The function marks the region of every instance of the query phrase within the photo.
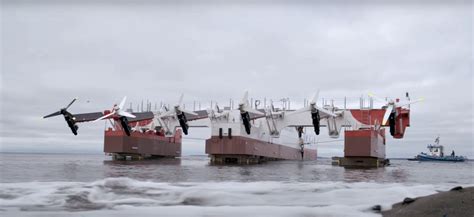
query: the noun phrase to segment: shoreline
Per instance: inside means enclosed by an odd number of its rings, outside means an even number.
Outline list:
[[[413,216],[420,217],[446,217],[469,216],[474,216],[474,187],[468,187],[464,188],[459,186],[451,189],[450,191],[441,192],[426,196],[414,198],[406,198],[401,202],[392,205],[392,208],[381,212],[383,217],[399,217],[397,216],[409,217]]]

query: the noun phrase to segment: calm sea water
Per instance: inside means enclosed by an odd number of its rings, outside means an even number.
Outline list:
[[[474,162],[454,163],[417,162],[403,160],[391,160],[391,166],[375,169],[348,169],[331,165],[330,159],[320,159],[316,161],[275,161],[257,165],[233,166],[221,166],[209,165],[209,159],[205,156],[191,156],[178,159],[166,159],[139,161],[111,161],[109,156],[97,155],[65,154],[0,154],[0,216],[128,216],[132,215],[149,216],[380,216],[369,209],[377,204],[388,210],[393,203],[401,201],[405,197],[414,197],[428,195],[460,185],[467,186],[474,186]]]

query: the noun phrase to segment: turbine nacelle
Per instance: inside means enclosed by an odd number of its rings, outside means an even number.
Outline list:
[[[74,135],[77,135],[78,128],[79,128],[76,124],[75,117],[70,113],[66,110],[79,98],[74,98],[66,107],[62,108],[58,111],[48,115],[47,115],[42,118],[48,118],[60,115],[63,115],[69,127]]]
[[[197,116],[198,114],[192,111],[187,111],[189,110],[184,109],[183,100],[184,95],[182,93],[177,104],[173,106],[173,110],[168,110],[161,114],[159,117],[161,119],[172,117],[177,119],[181,128],[182,128],[184,134],[187,135],[189,126],[188,126],[186,114],[193,115]],[[172,134],[169,130],[175,130],[173,129],[168,129],[168,133]]]
[[[136,118],[136,116],[123,110],[126,100],[126,95],[122,100],[119,105],[115,104],[110,112],[111,113],[106,114],[103,116],[93,121],[94,122],[96,122],[104,119],[113,118],[117,118],[120,122],[123,129],[127,136],[130,136],[131,130],[130,126],[128,124],[128,119],[126,118]]]
[[[252,133],[251,132],[250,113],[258,115],[264,115],[264,113],[252,108],[251,107],[249,103],[248,96],[248,91],[246,91],[240,103],[239,104],[239,108],[238,108],[240,111],[242,121],[245,128],[246,133],[248,134]]]
[[[136,116],[123,110],[126,100],[127,97],[125,96],[119,105],[115,104],[114,105],[111,111],[107,114],[93,121],[94,122],[109,118],[114,115],[116,115],[119,117],[117,118],[123,117],[136,118]]]
[[[333,113],[333,112],[321,107],[317,106],[317,102],[319,95],[319,90],[312,96],[311,100],[307,106],[301,109],[295,110],[297,111],[292,112],[292,114],[296,114],[306,112],[310,112],[311,114],[312,123],[315,131],[316,135],[319,135],[320,131],[320,112],[328,116],[333,117],[337,117],[337,114]]]
[[[238,110],[239,109],[241,113],[246,113],[246,112],[258,115],[263,115],[265,114],[251,107],[248,98],[248,91],[246,91],[241,101],[238,106]]]
[[[398,98],[394,100],[390,98],[385,100],[381,98],[376,96],[375,94],[369,93],[368,96],[377,100],[377,101],[387,103],[384,106],[386,110],[383,117],[382,121],[382,125],[386,125],[386,124],[389,119],[392,120],[397,116],[397,108],[403,107],[409,105],[419,102],[424,101],[424,97],[417,100],[412,101],[408,99],[405,103],[400,103],[400,101]],[[407,95],[408,97],[408,92]]]

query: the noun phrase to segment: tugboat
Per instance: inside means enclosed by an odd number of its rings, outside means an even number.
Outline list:
[[[440,140],[439,135],[435,140],[435,145],[429,144],[427,147],[430,153],[426,153],[422,152],[416,156],[412,159],[408,159],[410,160],[423,161],[445,161],[458,162],[462,162],[466,160],[467,158],[463,156],[456,156],[454,150],[452,151],[451,155],[445,156],[444,153],[444,146],[439,144]]]

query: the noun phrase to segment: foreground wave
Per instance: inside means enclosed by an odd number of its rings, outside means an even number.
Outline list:
[[[406,197],[416,197],[428,195],[444,190],[448,190],[450,186],[420,185],[413,185],[397,183],[383,183],[361,182],[350,183],[342,182],[228,182],[196,182],[177,183],[142,181],[126,178],[108,178],[93,182],[39,182],[17,183],[2,183],[0,189],[0,215],[5,216],[84,216],[128,216],[132,215],[151,216],[161,215],[168,216],[315,216],[379,216],[369,210],[374,205],[382,205],[382,209],[389,209],[393,203],[397,202]]]

